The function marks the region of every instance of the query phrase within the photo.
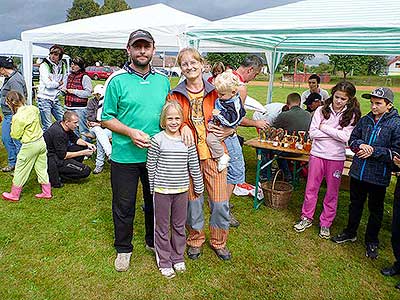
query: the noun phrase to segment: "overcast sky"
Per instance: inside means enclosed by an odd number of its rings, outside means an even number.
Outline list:
[[[68,9],[72,6],[73,0],[0,0],[0,41],[11,39],[20,39],[20,35],[22,31],[54,24],[65,22]],[[191,13],[210,20],[214,20],[222,18],[241,14],[263,8],[278,6],[287,3],[296,2],[300,0],[256,0],[252,1],[238,0],[168,0],[161,1],[147,0],[125,0],[132,7],[139,7],[158,3],[162,3],[189,13]],[[95,0],[102,5],[103,0]]]

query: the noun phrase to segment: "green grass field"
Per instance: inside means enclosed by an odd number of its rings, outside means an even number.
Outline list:
[[[157,270],[154,255],[144,249],[144,218],[141,210],[142,198],[139,191],[136,211],[134,248],[130,270],[125,273],[114,272],[113,226],[111,212],[111,191],[109,179],[109,166],[106,165],[105,171],[98,175],[93,175],[79,183],[68,183],[61,189],[53,189],[53,199],[48,201],[35,199],[34,195],[40,188],[33,173],[24,189],[20,203],[0,202],[0,299],[230,299],[400,299],[400,293],[393,288],[400,278],[384,278],[378,271],[393,262],[390,241],[390,227],[393,193],[393,182],[387,193],[383,225],[381,232],[380,256],[375,262],[367,259],[364,253],[363,237],[367,215],[365,211],[359,230],[359,240],[352,244],[339,245],[318,238],[318,226],[314,226],[299,235],[291,228],[299,216],[304,195],[304,183],[294,192],[288,210],[278,211],[262,206],[258,211],[252,210],[252,197],[233,197],[231,201],[235,206],[233,211],[241,223],[240,227],[231,230],[228,245],[234,256],[231,262],[222,262],[205,243],[202,257],[197,261],[187,261],[188,271],[171,280],[164,279]],[[337,217],[332,227],[332,234],[338,234],[346,224],[349,199],[348,192],[342,191],[340,195]],[[254,149],[244,146],[247,182],[254,184],[256,162]],[[250,86],[249,94],[264,103],[267,88]],[[12,178],[9,174],[0,173],[0,191],[9,190]],[[275,88],[273,101],[283,101],[288,93],[293,91],[289,88]],[[240,128],[239,133],[248,139],[256,136],[254,128]],[[5,165],[7,160],[4,148],[0,147],[0,165]],[[363,113],[368,112],[368,101],[362,100]],[[316,225],[321,209],[321,203],[316,210]],[[93,167],[93,159],[86,162]],[[323,188],[319,196],[325,194]],[[395,94],[398,102],[400,95]]]

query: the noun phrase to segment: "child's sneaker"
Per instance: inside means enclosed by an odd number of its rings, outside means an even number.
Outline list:
[[[94,170],[93,169],[93,174],[98,174],[102,172],[103,170],[103,166],[96,166]]]
[[[330,229],[329,227],[321,226],[320,228],[319,237],[325,239],[330,239]]]
[[[227,169],[228,164],[230,160],[230,158],[228,154],[224,153],[221,157],[217,159],[218,163],[218,167],[217,167],[219,172],[223,171],[226,167]]]
[[[161,268],[159,269],[161,273],[164,277],[165,277],[169,279],[174,278],[176,275],[173,268]]]
[[[302,216],[300,221],[294,225],[294,228],[296,232],[302,232],[306,229],[312,226],[312,220],[311,220],[307,218]]]
[[[176,272],[181,273],[185,272],[186,270],[185,262],[180,262],[175,264],[174,264],[173,268],[174,268]]]

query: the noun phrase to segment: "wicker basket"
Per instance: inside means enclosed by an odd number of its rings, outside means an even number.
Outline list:
[[[293,191],[293,187],[291,184],[284,181],[277,181],[277,177],[280,171],[279,169],[274,178],[273,182],[266,182],[262,183],[262,188],[264,192],[266,200],[265,204],[270,207],[274,209],[283,209],[287,208],[290,200],[292,191]]]

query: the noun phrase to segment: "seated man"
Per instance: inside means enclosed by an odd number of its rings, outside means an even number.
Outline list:
[[[290,135],[299,131],[308,131],[311,121],[311,114],[300,107],[301,98],[298,93],[292,93],[287,96],[287,104],[288,110],[280,113],[273,123],[272,126],[276,128],[281,128],[288,131],[286,132]],[[278,160],[279,167],[283,171],[285,178],[289,181],[293,180],[286,160]],[[284,156],[284,153],[279,155]],[[264,153],[268,155],[270,153]],[[294,154],[290,154],[291,156]]]
[[[304,105],[306,105],[306,111],[310,112],[312,117],[317,108],[322,105],[322,97],[319,93],[315,93],[313,92],[307,97],[305,103],[304,101]]]
[[[74,132],[79,123],[79,117],[74,111],[65,111],[62,121],[56,122],[51,125],[49,129],[45,131],[44,136],[47,148],[48,166],[48,172],[51,185],[54,188],[58,188],[62,186],[61,179],[76,179],[85,178],[89,176],[91,172],[90,168],[82,163],[85,156],[90,156],[97,149],[94,145],[79,138]]]

